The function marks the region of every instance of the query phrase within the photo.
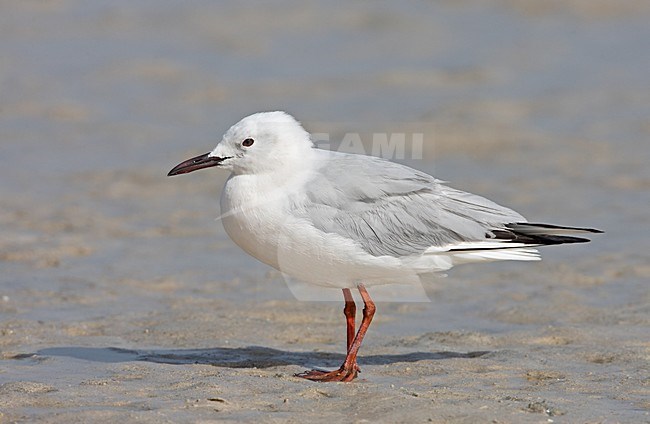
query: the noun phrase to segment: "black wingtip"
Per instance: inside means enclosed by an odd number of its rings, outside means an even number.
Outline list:
[[[523,222],[524,223],[517,223],[507,224],[505,228],[493,230],[488,234],[488,238],[492,238],[505,241],[522,243],[530,245],[551,245],[581,243],[586,243],[592,240],[571,234],[576,232],[579,236],[585,233],[603,233],[603,231],[598,229],[581,227],[572,227],[547,224]]]
[[[604,231],[599,229],[592,228],[586,227],[577,227],[556,225],[552,224],[537,223],[525,222],[520,223],[509,224],[513,226],[525,227],[542,228],[551,230],[566,230],[578,232],[599,233],[604,233]]]

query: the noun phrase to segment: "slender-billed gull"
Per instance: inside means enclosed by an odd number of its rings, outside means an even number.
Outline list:
[[[358,374],[357,353],[375,312],[375,306],[366,287],[395,283],[416,283],[420,275],[448,270],[457,264],[501,260],[539,261],[538,246],[587,242],[586,238],[567,234],[602,232],[595,229],[530,223],[518,213],[479,196],[451,188],[426,173],[376,157],[315,149],[310,136],[293,117],[283,112],[263,112],[246,117],[229,129],[214,150],[181,163],[168,172],[169,177],[209,167],[217,167],[231,172],[221,195],[222,223],[230,238],[250,255],[288,275],[311,284],[342,289],[345,302],[344,312],[347,324],[347,356],[340,368],[330,372],[312,370],[297,375],[314,381],[352,381]],[[355,335],[356,306],[351,291],[358,289],[364,303],[362,323]]]

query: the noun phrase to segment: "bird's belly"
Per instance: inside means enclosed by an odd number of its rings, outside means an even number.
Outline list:
[[[336,287],[354,287],[358,282],[363,282],[367,285],[373,285],[373,281],[383,284],[394,282],[404,282],[404,270],[399,259],[384,257],[380,258],[371,256],[355,245],[329,234],[320,231],[300,220],[275,219],[279,217],[260,211],[247,210],[239,213],[230,215],[223,219],[224,228],[234,242],[250,255],[288,275],[302,281],[323,286]]]
[[[221,203],[224,229],[233,241],[246,252],[257,259],[299,280],[314,284],[335,287],[353,287],[360,282],[370,286],[374,280],[381,284],[405,280],[404,269],[401,259],[387,256],[376,257],[369,254],[353,241],[336,234],[323,232],[312,225],[308,218],[291,212],[291,203],[288,197],[266,197],[263,203],[251,194],[254,190],[239,186],[239,182],[231,180],[226,186]]]

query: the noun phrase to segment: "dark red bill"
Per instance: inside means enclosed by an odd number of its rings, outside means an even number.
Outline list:
[[[208,153],[202,155],[189,159],[179,164],[169,171],[168,176],[173,176],[181,174],[189,173],[200,169],[217,166],[217,165],[228,157],[220,158],[222,157],[210,157]]]

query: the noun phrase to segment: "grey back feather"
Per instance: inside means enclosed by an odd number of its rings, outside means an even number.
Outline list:
[[[319,151],[318,167],[306,188],[306,198],[301,207],[304,217],[312,222],[315,227],[325,232],[338,234],[353,240],[371,255],[401,257],[421,254],[429,247],[453,244],[461,242],[485,240],[491,229],[503,228],[506,223],[525,222],[524,218],[516,212],[481,197],[447,187],[430,175],[396,163],[373,157],[325,151]]]

